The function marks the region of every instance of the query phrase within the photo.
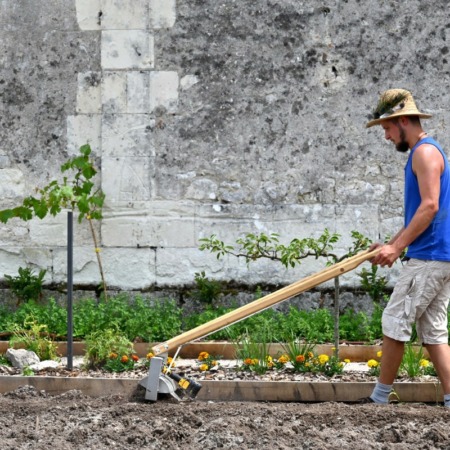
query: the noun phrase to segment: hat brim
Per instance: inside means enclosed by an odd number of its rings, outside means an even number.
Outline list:
[[[418,112],[410,111],[412,112],[404,112],[400,111],[399,113],[394,113],[387,117],[376,119],[370,121],[366,124],[366,128],[369,128],[373,126],[378,125],[385,121],[390,120],[397,117],[406,116],[415,116],[420,118],[427,119],[432,117],[432,115]]]

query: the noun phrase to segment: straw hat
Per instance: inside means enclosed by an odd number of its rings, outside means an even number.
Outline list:
[[[381,96],[377,106],[373,114],[373,120],[369,121],[366,125],[367,128],[380,124],[385,120],[387,120],[401,116],[416,116],[424,119],[432,117],[432,115],[420,112],[417,108],[411,93],[409,91],[402,89],[392,89],[384,92]]]

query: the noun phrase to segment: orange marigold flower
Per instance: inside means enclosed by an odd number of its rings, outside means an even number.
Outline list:
[[[139,359],[138,355],[134,354],[131,356],[131,357],[134,362],[140,361],[139,360]]]
[[[281,355],[278,359],[278,362],[284,364],[286,364],[289,360],[289,356],[285,354]]]
[[[313,358],[314,354],[312,352],[309,352],[308,351],[307,356],[309,359]]]
[[[129,359],[127,355],[123,355],[121,358],[121,362],[124,363],[126,363],[130,360]]]
[[[253,360],[251,358],[247,358],[244,360],[244,364],[247,365],[252,365]]]
[[[112,359],[116,359],[118,355],[116,353],[112,352],[111,354],[110,352],[109,358]]]
[[[148,354],[147,352],[146,358],[149,359],[153,358],[154,356],[155,355],[151,352],[149,352]]]
[[[198,357],[198,360],[201,361],[205,360],[209,357],[209,353],[205,351],[202,352],[201,351]]]
[[[303,355],[297,355],[296,358],[296,362],[303,363],[305,360],[305,356]]]

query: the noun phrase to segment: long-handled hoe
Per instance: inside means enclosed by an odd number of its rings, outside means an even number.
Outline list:
[[[180,401],[183,397],[194,399],[201,388],[201,384],[173,373],[171,365],[166,365],[168,352],[176,348],[175,359],[183,345],[201,338],[249,317],[297,295],[331,279],[353,270],[364,262],[375,257],[381,249],[376,249],[372,251],[367,250],[322,270],[261,298],[177,336],[167,341],[154,346],[151,350],[155,356],[151,358],[148,376],[141,380],[139,384],[146,388],[145,400],[156,401],[159,393],[170,394]]]

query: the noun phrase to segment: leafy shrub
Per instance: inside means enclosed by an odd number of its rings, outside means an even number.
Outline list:
[[[138,297],[131,302],[125,294],[110,299],[97,301],[89,299],[78,302],[74,305],[74,335],[80,338],[95,331],[113,327],[122,332],[129,340],[134,341],[158,342],[167,340],[181,333],[181,309],[176,306],[175,300],[150,300]]]
[[[32,269],[19,267],[17,276],[4,275],[8,288],[17,296],[18,300],[17,304],[23,301],[25,302],[29,300],[38,300],[41,298],[43,286],[43,280],[47,270],[40,270],[39,274],[35,275]]]
[[[221,293],[222,289],[221,283],[215,280],[211,280],[207,278],[204,271],[200,273],[195,273],[195,277],[196,289],[190,293],[191,297],[210,307],[213,305],[214,301],[218,298]]]
[[[133,354],[134,350],[133,343],[117,329],[110,328],[103,330],[97,330],[86,336],[85,341],[86,348],[85,351],[85,362],[88,367],[100,367],[105,365],[110,357],[111,354],[122,355],[128,355]]]
[[[46,304],[39,304],[32,300],[20,305],[15,312],[9,312],[4,319],[2,330],[11,332],[18,327],[22,329],[30,329],[31,323],[29,319],[31,316],[35,322],[46,327],[46,332],[56,337],[65,337],[67,333],[67,313],[66,309],[56,303],[56,301],[51,297]]]
[[[47,326],[37,323],[33,318],[29,318],[26,324],[29,329],[22,329],[17,326],[15,330],[13,330],[13,336],[10,340],[11,347],[17,344],[22,345],[27,350],[34,351],[41,360],[54,360],[58,358],[56,343],[49,338],[47,334]]]

